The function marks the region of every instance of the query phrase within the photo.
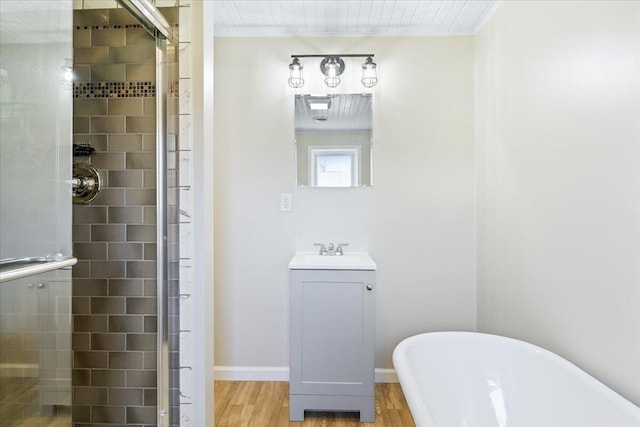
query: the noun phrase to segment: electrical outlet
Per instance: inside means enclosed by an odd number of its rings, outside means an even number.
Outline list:
[[[292,210],[291,201],[291,194],[281,194],[280,207],[280,211],[284,212],[286,211],[290,211]]]

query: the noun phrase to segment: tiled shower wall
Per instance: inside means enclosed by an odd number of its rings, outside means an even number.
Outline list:
[[[75,157],[74,162],[88,162],[99,170],[104,188],[90,205],[74,205],[74,253],[80,261],[74,269],[73,303],[74,323],[73,348],[73,426],[94,425],[156,425],[156,238],[155,105],[155,40],[122,9],[74,10],[74,143],[89,143],[96,151],[89,157]],[[176,23],[175,15],[168,20]]]

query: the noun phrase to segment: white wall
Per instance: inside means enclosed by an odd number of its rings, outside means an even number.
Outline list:
[[[474,43],[471,37],[431,38],[302,38],[216,39],[215,46],[215,249],[215,357],[217,366],[286,367],[289,359],[289,285],[287,264],[296,250],[312,250],[312,242],[350,242],[349,250],[368,250],[377,263],[377,368],[391,368],[391,351],[400,340],[417,332],[440,330],[474,330],[476,315],[475,294],[473,176]],[[286,84],[291,53],[374,52],[380,81],[374,91],[374,141],[373,188],[358,189],[300,189],[294,187],[294,91]],[[305,67],[308,92],[318,93],[312,80],[321,80],[315,64]],[[292,193],[293,212],[279,212],[280,193]],[[361,60],[345,71],[359,81]]]
[[[547,348],[568,358],[640,405],[640,2],[522,2],[504,2],[477,36],[477,126],[478,330],[521,338]]]

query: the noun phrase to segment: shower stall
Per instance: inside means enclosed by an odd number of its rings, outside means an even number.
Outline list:
[[[148,0],[117,0],[118,8],[73,10],[71,0],[39,1],[3,0],[0,4],[0,67],[1,83],[0,196],[0,427],[109,425],[180,426],[180,345],[179,226],[181,221],[179,172],[178,12],[178,7],[157,8]]]

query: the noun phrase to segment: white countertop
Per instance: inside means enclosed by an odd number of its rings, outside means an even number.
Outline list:
[[[288,268],[292,270],[376,270],[377,266],[367,252],[349,252],[342,255],[320,255],[316,252],[297,252],[289,263]]]

